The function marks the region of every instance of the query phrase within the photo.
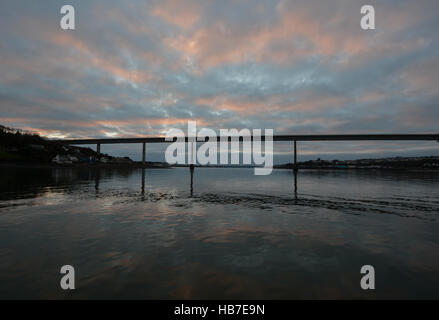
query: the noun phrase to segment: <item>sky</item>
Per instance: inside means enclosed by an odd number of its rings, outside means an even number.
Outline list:
[[[274,129],[275,134],[439,133],[439,118],[439,0],[406,1],[402,0],[290,0],[203,0],[118,1],[108,0],[78,1],[46,1],[0,0],[0,124],[28,130],[49,138],[138,137],[166,134],[169,128],[187,128],[187,120],[196,120],[199,128]],[[299,160],[316,159],[346,159],[391,156],[439,155],[439,145],[434,142],[326,142],[298,143]],[[104,145],[101,152],[140,159],[141,145]],[[361,7],[366,4],[374,5],[376,30],[363,30],[360,25]],[[75,7],[75,30],[60,29],[61,8],[65,3]],[[292,143],[275,144],[275,163],[291,161]],[[153,161],[164,161],[164,145],[147,145],[147,159]]]

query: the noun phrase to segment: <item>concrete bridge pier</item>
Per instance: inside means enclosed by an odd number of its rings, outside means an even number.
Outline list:
[[[297,158],[297,142],[298,141],[294,140],[294,169],[293,167],[294,172],[297,172],[298,171]]]
[[[145,189],[145,168],[142,168],[142,175],[141,180],[142,178],[141,185],[141,195],[144,195]]]
[[[96,151],[99,155],[100,153],[100,149],[101,145],[99,142],[97,145]]]
[[[142,144],[142,164],[145,165],[145,161],[146,157],[145,154],[146,148],[146,144],[144,141]]]
[[[100,170],[98,169],[96,169],[95,173],[94,171],[95,177],[95,187],[96,193],[99,192],[100,176]]]
[[[193,195],[193,179],[194,169],[194,165],[192,164],[191,163],[189,167],[190,169],[190,197],[194,196]]]
[[[297,199],[297,188],[298,190],[297,185],[297,172],[295,169],[293,173],[294,175],[294,194],[296,201]]]

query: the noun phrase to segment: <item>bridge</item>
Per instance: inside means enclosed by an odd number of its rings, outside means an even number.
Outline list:
[[[435,134],[339,134],[317,135],[273,135],[273,141],[290,141],[294,143],[294,165],[297,166],[297,142],[300,141],[435,141],[439,142],[439,133]],[[99,154],[101,144],[122,144],[135,143],[142,144],[142,163],[145,164],[146,156],[146,143],[172,143],[178,140],[175,138],[167,140],[162,136],[157,137],[123,138],[82,139],[70,139],[54,140],[65,145],[97,145],[96,150]],[[226,138],[231,142],[232,137],[213,136],[215,137],[206,137],[202,139],[197,138],[197,142],[217,141],[218,142]],[[261,137],[250,136],[251,141],[258,139],[264,141],[266,137],[262,135]],[[239,136],[239,141],[243,140],[243,136]],[[185,137],[185,142],[189,142],[188,137]]]

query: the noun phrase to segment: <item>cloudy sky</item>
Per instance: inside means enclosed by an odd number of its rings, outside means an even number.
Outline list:
[[[273,128],[276,134],[397,133],[437,133],[439,129],[439,2],[435,0],[319,0],[254,0],[182,1],[176,0],[142,1],[129,0],[60,1],[0,0],[0,124],[34,131],[51,138],[128,137],[165,134],[168,128],[185,128],[188,120],[197,120],[197,125],[215,129],[226,128]],[[435,143],[301,143],[299,160],[310,158],[359,158],[392,155],[439,155],[439,145]],[[67,3],[76,8],[76,30],[62,30],[59,25],[61,17],[60,8]],[[376,30],[361,30],[361,6],[365,4],[374,5],[376,12]],[[141,146],[123,146],[103,146],[104,152],[139,158]],[[291,158],[291,144],[278,144],[276,148],[277,163]],[[150,146],[149,160],[164,160],[159,146]]]

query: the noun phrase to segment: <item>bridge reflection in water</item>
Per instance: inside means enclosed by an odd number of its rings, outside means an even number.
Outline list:
[[[94,182],[95,182],[94,186],[96,194],[99,194],[100,183],[101,177],[100,169],[98,168],[97,168],[94,175]],[[143,197],[145,194],[146,168],[141,168],[141,191],[140,193]],[[297,198],[298,184],[298,170],[293,170],[293,178],[294,176],[293,184],[294,196],[296,200]],[[190,167],[189,165],[190,173],[190,189],[189,187],[190,193],[190,197],[193,197],[194,189],[193,185],[194,179],[194,167],[192,164]],[[238,169],[236,168],[231,168],[231,170]],[[158,170],[156,169],[151,169],[154,170]],[[279,169],[282,170],[286,170],[284,169]]]

